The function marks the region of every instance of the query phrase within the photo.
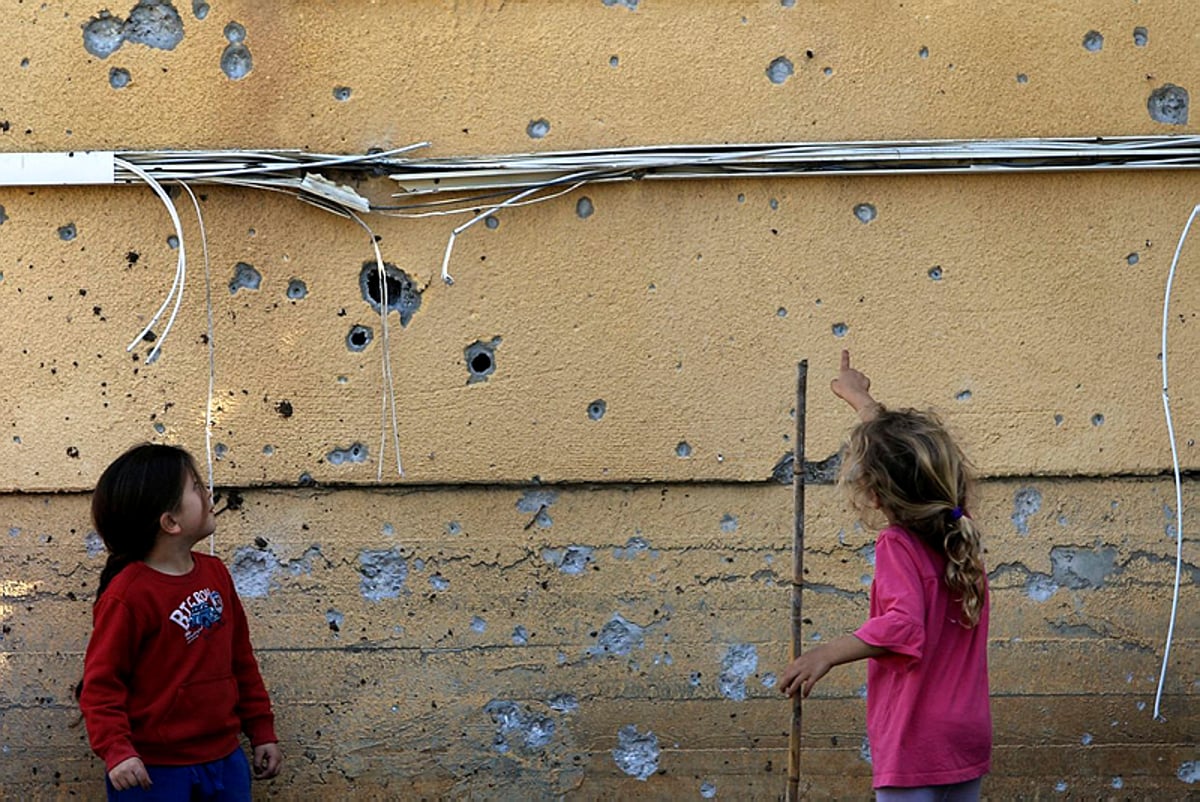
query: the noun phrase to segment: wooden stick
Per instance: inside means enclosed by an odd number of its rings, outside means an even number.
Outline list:
[[[801,655],[803,563],[805,517],[804,470],[806,392],[808,361],[803,359],[798,365],[797,388],[795,414],[796,426],[793,467],[794,514],[793,567],[791,624],[792,628],[792,660]],[[798,691],[792,698],[792,711],[789,744],[788,782],[786,798],[790,802],[799,800],[799,791],[802,718],[801,695]]]

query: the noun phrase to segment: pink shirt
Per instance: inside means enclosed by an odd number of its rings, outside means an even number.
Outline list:
[[[874,787],[911,787],[960,783],[978,778],[989,771],[992,735],[987,668],[988,605],[986,600],[978,626],[969,629],[958,622],[961,612],[944,581],[944,558],[900,526],[888,526],[877,537],[875,555],[875,574],[870,593],[870,618],[854,635],[868,644],[887,649],[894,654],[868,660],[867,728],[872,758]]]

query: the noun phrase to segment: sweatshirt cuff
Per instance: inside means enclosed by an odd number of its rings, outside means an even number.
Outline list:
[[[127,743],[118,744],[105,751],[104,757],[106,773],[112,770],[115,766],[128,759],[134,757],[141,757],[133,747],[131,743]]]
[[[273,726],[273,716],[262,719],[244,723],[245,732],[250,741],[251,745],[255,747],[263,744],[272,743],[278,743],[278,739]]]

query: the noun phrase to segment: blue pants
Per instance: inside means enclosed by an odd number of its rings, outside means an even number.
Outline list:
[[[980,799],[982,777],[977,779],[957,784],[909,788],[887,787],[876,789],[876,802],[975,802]]]
[[[107,799],[112,802],[251,802],[250,767],[243,750],[239,748],[225,758],[207,763],[181,766],[145,766],[153,784],[147,791],[139,786],[123,791],[116,791],[106,776]]]

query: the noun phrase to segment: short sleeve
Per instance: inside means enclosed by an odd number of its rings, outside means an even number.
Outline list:
[[[876,543],[875,560],[875,575],[871,591],[871,617],[853,634],[865,643],[916,659],[922,658],[925,641],[925,601],[921,576],[912,545],[885,530]]]

